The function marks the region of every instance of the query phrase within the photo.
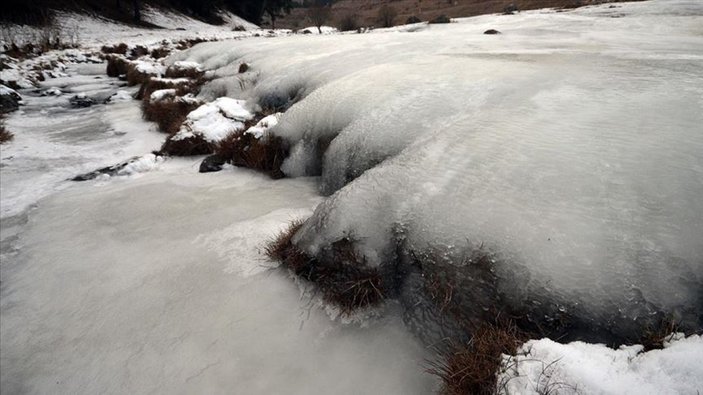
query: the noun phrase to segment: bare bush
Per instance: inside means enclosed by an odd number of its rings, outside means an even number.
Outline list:
[[[359,22],[359,18],[358,14],[354,13],[347,13],[340,17],[337,24],[339,31],[353,31],[359,29],[360,25]]]
[[[394,26],[395,22],[395,18],[396,18],[398,14],[397,10],[393,7],[388,5],[383,5],[378,12],[377,21],[381,27],[390,27]]]

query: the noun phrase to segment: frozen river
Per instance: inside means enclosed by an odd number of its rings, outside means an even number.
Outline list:
[[[437,385],[434,379],[423,371],[427,353],[405,329],[391,304],[385,314],[346,324],[321,307],[314,295],[301,293],[301,288],[259,253],[262,245],[292,219],[309,215],[320,200],[314,177],[275,181],[249,171],[230,168],[215,174],[197,174],[198,160],[166,160],[147,172],[80,183],[64,181],[68,177],[152,151],[163,138],[142,121],[137,101],[94,106],[86,109],[67,109],[68,96],[76,92],[107,96],[118,88],[111,79],[97,78],[101,65],[72,69],[73,76],[52,83],[71,93],[57,98],[25,95],[24,113],[12,115],[7,124],[17,135],[15,142],[2,148],[2,189],[1,382],[4,393],[284,393],[288,394],[335,393],[427,394]]]

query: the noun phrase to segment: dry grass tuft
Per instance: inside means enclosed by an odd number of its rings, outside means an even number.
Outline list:
[[[120,56],[114,55],[107,55],[107,75],[111,77],[119,77],[127,74],[130,62],[126,59]]]
[[[106,54],[115,54],[126,55],[126,54],[128,50],[128,45],[125,43],[120,43],[120,44],[113,46],[103,46],[100,51]]]
[[[6,130],[4,125],[1,121],[0,124],[0,144],[3,144],[8,142],[14,139],[14,135],[10,132]]]
[[[215,152],[229,162],[236,166],[249,168],[261,171],[266,173],[276,180],[285,176],[280,168],[284,160],[288,155],[288,147],[282,138],[270,135],[265,135],[260,138],[257,138],[251,134],[245,132],[248,127],[256,123],[254,120],[247,123],[244,130],[233,133],[217,144]]]
[[[142,102],[142,113],[145,120],[157,123],[159,130],[170,135],[175,134],[180,128],[189,113],[200,106],[199,102],[184,101],[177,98],[151,102],[147,100]]]
[[[128,86],[132,86],[145,83],[152,75],[138,70],[137,66],[131,62],[127,62],[127,68],[126,77]]]
[[[354,249],[352,243],[347,239],[340,240],[332,244],[330,258],[321,261],[309,256],[292,243],[292,239],[305,223],[299,220],[292,223],[266,246],[265,251],[270,258],[280,261],[283,267],[287,268],[297,276],[314,284],[321,293],[325,301],[339,308],[343,314],[347,315],[358,309],[378,305],[384,300],[386,294],[381,275],[378,269],[367,265],[364,257],[359,255]]]
[[[200,135],[195,135],[195,136],[177,140],[175,140],[168,138],[161,147],[160,154],[163,154],[173,156],[187,156],[204,155],[212,153],[214,149],[214,145],[206,140]]]
[[[171,51],[170,49],[163,47],[159,48],[156,48],[151,51],[151,56],[155,59],[160,59],[165,57],[169,55]]]
[[[680,324],[672,318],[664,318],[656,325],[648,327],[643,330],[643,334],[638,343],[644,346],[644,350],[647,351],[664,348],[664,343],[673,339],[673,334],[680,331]]]
[[[428,372],[442,378],[444,385],[443,392],[449,395],[482,394],[491,395],[497,393],[497,373],[502,363],[502,354],[515,355],[517,348],[529,338],[510,320],[498,318],[493,322],[485,322],[470,331],[471,337],[469,341],[463,344],[450,342],[448,350],[440,353],[440,360],[431,363]]]

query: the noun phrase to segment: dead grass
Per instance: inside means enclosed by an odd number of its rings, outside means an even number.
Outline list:
[[[359,309],[377,305],[385,299],[386,294],[381,274],[377,268],[368,266],[364,257],[359,255],[353,248],[353,243],[347,239],[340,240],[332,244],[329,258],[322,261],[308,255],[292,243],[292,239],[305,222],[295,221],[268,244],[265,249],[267,255],[273,259],[281,262],[283,266],[300,278],[314,284],[326,302],[339,308],[343,314],[348,315]]]
[[[156,48],[151,51],[151,55],[154,59],[158,59],[163,58],[169,55],[171,51],[170,49],[163,47],[159,48]]]
[[[172,156],[187,156],[204,155],[212,153],[214,149],[214,145],[205,140],[202,136],[197,135],[184,139],[176,140],[169,138],[163,144],[159,153]]]
[[[493,322],[486,322],[470,330],[471,336],[469,341],[465,343],[450,343],[448,350],[439,353],[440,360],[431,363],[428,372],[441,378],[444,384],[443,393],[450,395],[482,394],[491,395],[497,392],[497,374],[502,362],[502,354],[515,355],[517,348],[529,338],[510,320],[497,317]]]
[[[249,168],[261,171],[276,179],[282,178],[285,176],[280,168],[284,160],[288,155],[288,147],[282,138],[270,135],[265,135],[258,139],[251,134],[244,131],[257,122],[253,120],[246,124],[244,130],[233,133],[220,142],[215,149],[215,153],[223,157],[230,163],[236,166]]]
[[[120,56],[114,55],[108,55],[106,59],[107,59],[107,68],[106,72],[108,76],[113,77],[119,77],[128,73],[128,69],[130,62],[126,59]]]
[[[14,135],[10,132],[5,129],[4,123],[0,122],[0,144],[3,144],[8,142],[14,139]]]
[[[679,322],[672,318],[662,318],[657,325],[649,326],[643,330],[643,334],[637,343],[638,343],[644,346],[644,350],[647,351],[664,348],[664,343],[671,340],[674,333],[680,331],[680,326]]]
[[[127,62],[127,67],[126,78],[128,86],[133,86],[145,83],[153,75],[139,71],[135,63]]]
[[[148,121],[156,122],[160,131],[172,135],[178,131],[189,113],[200,106],[200,102],[190,102],[175,98],[151,102],[147,100],[142,102],[142,108],[143,118]],[[212,152],[210,151],[204,153]]]
[[[175,82],[161,79],[157,79],[150,77],[141,85],[136,97],[138,99],[148,101],[152,93],[158,90],[165,89],[176,89],[176,96],[183,96],[189,93],[196,94],[198,93],[199,86],[197,83],[189,81],[190,82],[174,83]]]
[[[120,44],[112,46],[108,46],[106,45],[101,48],[101,52],[105,53],[106,54],[115,54],[126,55],[128,49],[128,45],[125,43],[120,43]]]

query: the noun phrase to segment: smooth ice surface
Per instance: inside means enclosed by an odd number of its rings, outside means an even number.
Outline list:
[[[703,338],[695,334],[686,338],[681,334],[675,334],[664,345],[664,349],[642,352],[642,346],[631,346],[613,350],[603,345],[578,342],[560,344],[548,339],[530,340],[518,349],[518,355],[514,357],[504,356],[504,370],[498,377],[499,389],[501,394],[525,394],[616,394],[653,395],[699,393],[703,390],[703,365],[701,361],[703,354]]]
[[[413,339],[395,313],[368,321],[363,326],[332,321],[314,299],[301,295],[298,287],[283,270],[271,270],[273,263],[260,254],[262,244],[286,226],[290,220],[308,215],[319,200],[314,179],[274,181],[250,171],[233,169],[214,174],[196,175],[198,161],[173,159],[139,178],[112,179],[101,183],[82,183],[41,202],[31,214],[16,257],[2,263],[1,378],[3,393],[133,393],[210,393],[286,394],[338,393],[426,394],[432,392],[436,382],[422,370],[426,351]]]
[[[655,0],[643,2],[596,6],[564,12],[544,10],[461,19],[447,25],[425,25],[368,34],[284,38],[203,44],[176,55],[173,60],[197,61],[217,75],[231,74],[241,61],[257,72],[257,84],[241,93],[256,101],[297,100],[271,132],[289,140],[293,146],[283,169],[289,176],[322,173],[322,192],[335,194],[324,202],[296,240],[311,253],[343,237],[352,237],[372,265],[391,261],[398,233],[403,235],[408,250],[435,246],[482,248],[495,254],[503,289],[517,301],[537,291],[546,299],[603,321],[614,316],[630,321],[660,311],[689,311],[688,319],[700,320],[703,273],[703,92],[703,2],[687,0]],[[482,35],[489,27],[502,31],[501,35]],[[242,87],[232,81],[232,93]],[[324,156],[319,150],[330,144]]]

